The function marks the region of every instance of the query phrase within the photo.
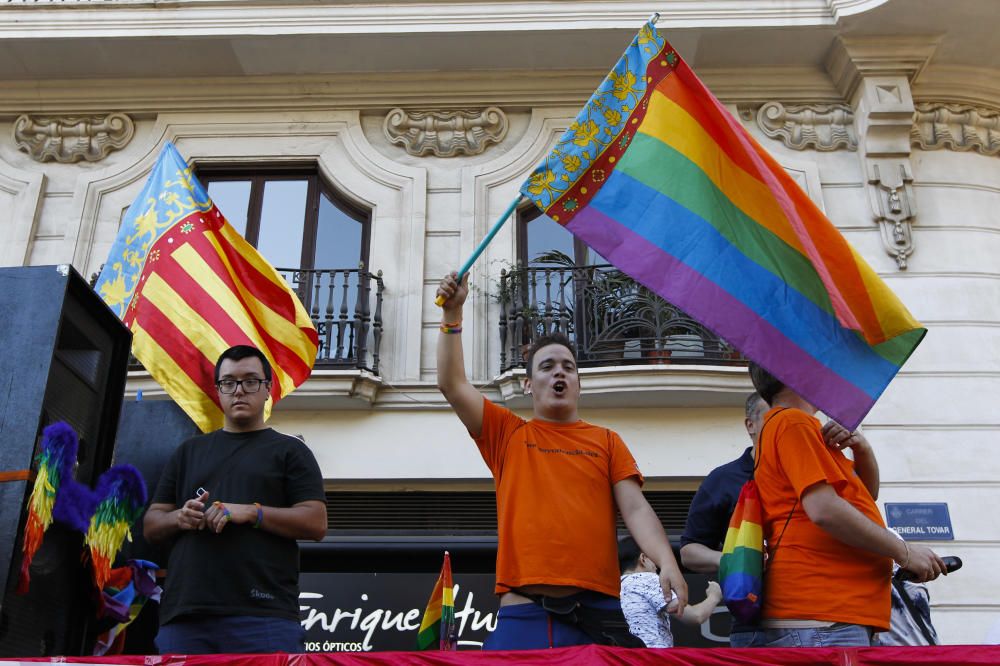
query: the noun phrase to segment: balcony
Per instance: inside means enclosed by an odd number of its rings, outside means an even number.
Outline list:
[[[500,304],[501,371],[505,372],[524,366],[524,353],[539,336],[557,332],[567,335],[574,344],[580,367],[636,365],[686,365],[741,366],[747,362],[740,353],[678,308],[639,284],[612,265],[544,267],[519,267],[501,274],[497,299]]]
[[[364,369],[378,376],[380,344],[383,330],[382,311],[384,284],[381,271],[374,273],[361,267],[354,269],[300,269],[276,268],[298,295],[315,326],[319,335],[319,348],[315,365],[316,369]]]

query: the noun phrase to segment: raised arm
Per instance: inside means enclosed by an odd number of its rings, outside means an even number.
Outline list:
[[[465,370],[462,337],[460,333],[446,331],[461,328],[463,320],[463,307],[468,294],[468,274],[459,284],[455,271],[441,280],[436,293],[445,299],[442,309],[442,329],[439,335],[437,349],[437,386],[472,436],[478,436],[482,430],[483,416],[483,395],[468,381]]]
[[[873,499],[878,499],[880,484],[880,475],[877,460],[871,445],[860,431],[850,431],[833,421],[829,421],[822,427],[822,434],[827,445],[839,449],[850,448],[853,452],[854,465],[856,473],[871,495]]]
[[[682,616],[688,597],[687,586],[674,557],[671,547],[661,522],[642,494],[639,484],[632,478],[626,478],[614,484],[613,491],[616,503],[626,525],[642,552],[654,562],[660,570],[660,582],[665,598],[670,599],[671,589],[677,596],[677,617]]]
[[[916,573],[918,583],[932,580],[945,571],[944,563],[931,549],[922,546],[906,544],[885,528],[873,522],[848,502],[837,495],[833,487],[826,483],[820,482],[806,489],[802,497],[802,506],[811,521],[832,536],[847,545],[892,558],[903,568]]]

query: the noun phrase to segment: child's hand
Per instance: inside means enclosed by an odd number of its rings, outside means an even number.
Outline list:
[[[706,598],[713,600],[716,605],[721,602],[723,597],[720,585],[714,581],[710,581],[706,589]]]

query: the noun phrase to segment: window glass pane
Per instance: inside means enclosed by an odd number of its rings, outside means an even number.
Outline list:
[[[539,255],[552,253],[554,251],[559,252],[569,259],[569,264],[573,264],[574,252],[574,243],[572,234],[561,225],[555,222],[546,216],[542,215],[534,219],[526,225],[527,233],[527,259],[530,265],[565,265],[560,261],[537,262]]]
[[[321,193],[316,242],[316,251],[314,263],[315,268],[331,269],[335,268],[346,269],[356,269],[361,259],[362,235],[362,225],[337,208],[325,195]]]
[[[210,197],[231,225],[242,235],[246,235],[248,209],[251,189],[251,181],[215,181],[208,183],[207,189]]]
[[[332,315],[337,318],[342,314],[353,317],[357,303],[358,287],[359,282],[357,269],[361,260],[362,238],[363,225],[338,209],[325,195],[321,193],[314,266],[328,271],[321,274],[318,280],[322,300],[326,301]]]
[[[265,182],[260,227],[257,246],[262,255],[276,268],[300,268],[301,260],[308,182],[304,180],[275,180]]]

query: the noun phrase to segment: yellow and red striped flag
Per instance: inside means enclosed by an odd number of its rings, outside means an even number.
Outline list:
[[[223,415],[214,385],[214,365],[219,355],[234,344],[258,347],[270,361],[274,373],[271,391],[272,403],[282,399],[310,376],[318,348],[318,333],[300,301],[278,272],[224,219],[175,147],[166,143],[144,187],[128,212],[94,289],[133,332],[133,354],[205,433],[223,426]]]

